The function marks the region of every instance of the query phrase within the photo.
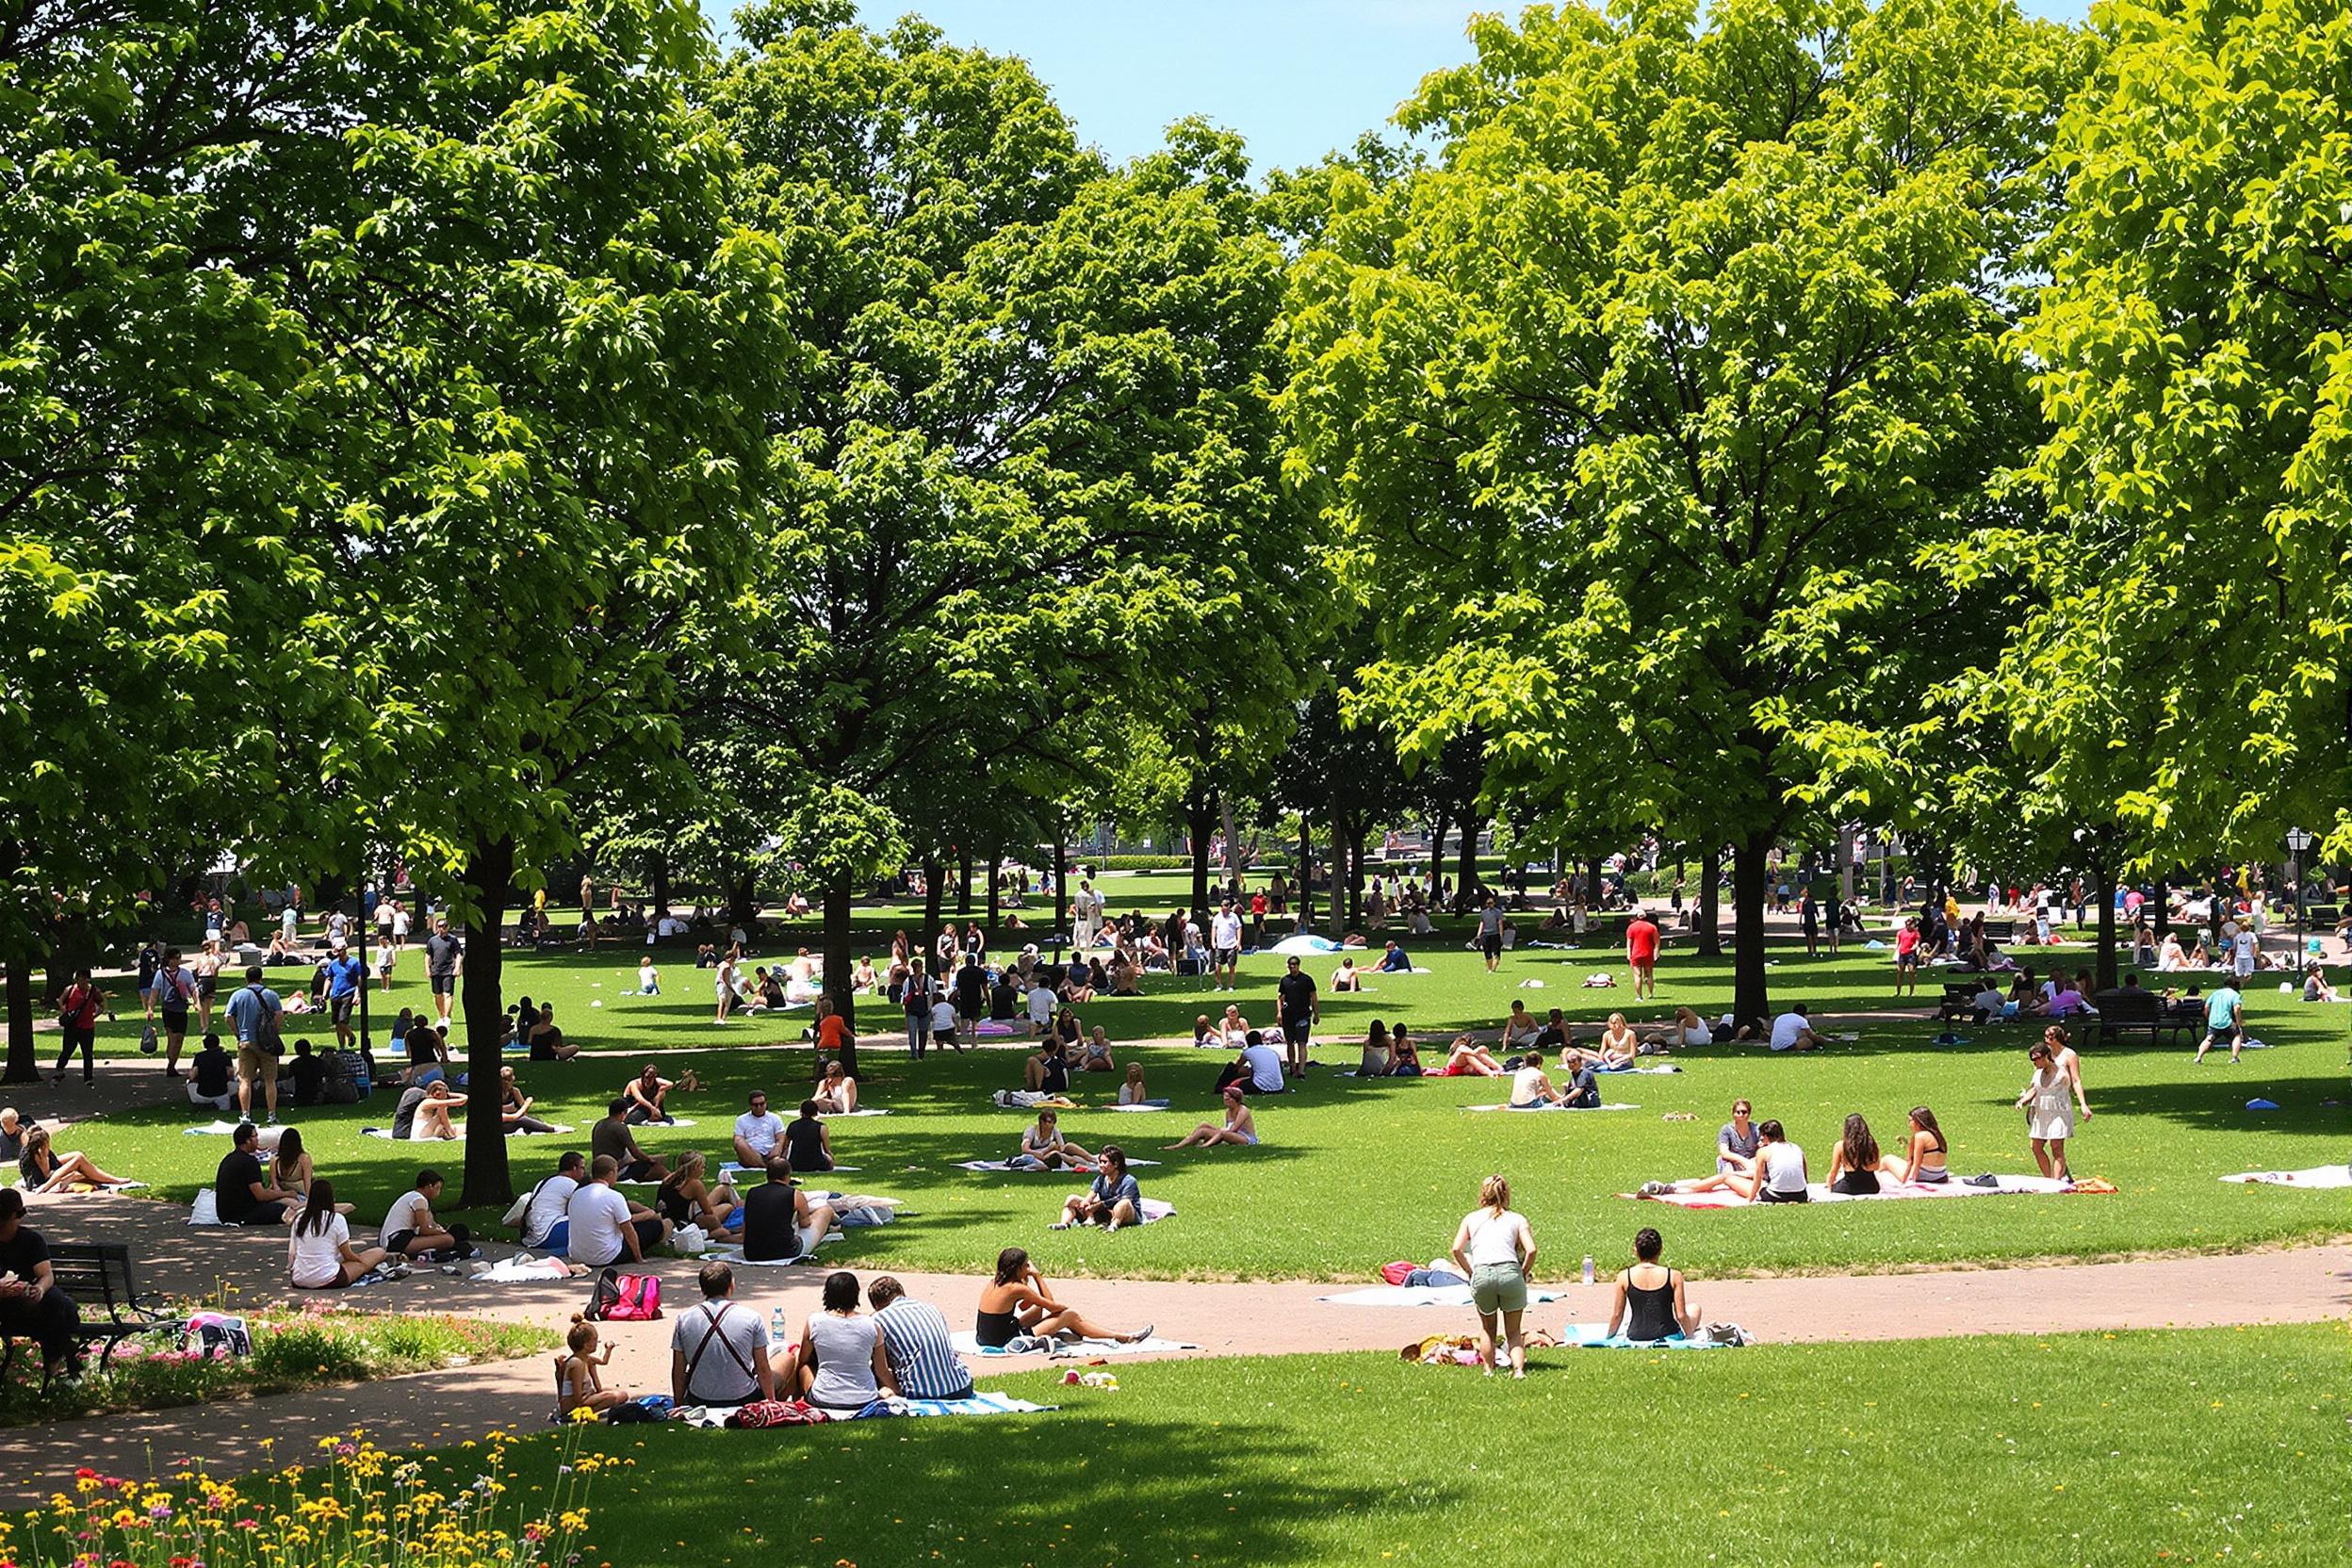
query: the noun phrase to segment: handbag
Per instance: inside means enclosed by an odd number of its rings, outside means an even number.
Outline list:
[[[628,1274],[610,1266],[598,1274],[585,1317],[599,1321],[648,1321],[661,1318],[661,1282],[657,1276]]]
[[[156,1026],[151,1019],[143,1028],[139,1043],[139,1049],[142,1054],[152,1055],[158,1052],[158,1036]]]

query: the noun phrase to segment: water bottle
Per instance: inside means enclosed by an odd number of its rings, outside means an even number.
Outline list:
[[[772,1342],[780,1343],[786,1338],[786,1315],[780,1304],[772,1309],[771,1327],[771,1334]]]
[[[1588,1287],[1593,1284],[1595,1277],[1594,1260],[1590,1254],[1583,1257],[1581,1275],[1583,1284]]]

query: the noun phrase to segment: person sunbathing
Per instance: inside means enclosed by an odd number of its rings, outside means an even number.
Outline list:
[[[1015,1168],[1029,1170],[1062,1168],[1092,1168],[1094,1157],[1083,1148],[1066,1139],[1058,1130],[1058,1112],[1051,1107],[1040,1110],[1033,1127],[1024,1131],[1019,1152],[1008,1163]]]
[[[416,1140],[433,1139],[453,1142],[459,1135],[449,1117],[452,1109],[463,1108],[468,1102],[469,1096],[453,1093],[446,1078],[434,1078],[424,1086],[424,1097],[414,1108],[410,1137]]]
[[[1504,1074],[1499,1063],[1486,1047],[1474,1041],[1470,1034],[1464,1033],[1458,1036],[1452,1044],[1446,1064],[1437,1075],[1499,1077]]]
[[[1903,1156],[1890,1156],[1885,1164],[1898,1181],[1926,1184],[1947,1184],[1952,1179],[1947,1165],[1948,1147],[1933,1110],[1921,1104],[1909,1112],[1906,1149]]]
[[[1835,1153],[1828,1179],[1831,1192],[1848,1196],[1871,1196],[1881,1191],[1880,1174],[1885,1163],[1878,1144],[1863,1116],[1856,1112],[1846,1117],[1839,1144]]]
[[[1054,1297],[1046,1281],[1033,1266],[1024,1249],[1005,1248],[1000,1254],[993,1277],[980,1294],[975,1322],[975,1342],[984,1348],[1002,1348],[1017,1337],[1073,1334],[1081,1338],[1136,1344],[1152,1336],[1152,1324],[1135,1333],[1122,1334],[1099,1326]]]
[[[1131,1061],[1126,1070],[1125,1080],[1119,1089],[1116,1102],[1120,1105],[1141,1105],[1149,1102],[1144,1068],[1140,1061]]]
[[[1613,1070],[1633,1066],[1639,1054],[1639,1044],[1634,1032],[1622,1012],[1611,1012],[1596,1050],[1586,1054],[1586,1065],[1604,1070]]]
[[[1167,1151],[1220,1145],[1253,1147],[1259,1144],[1252,1115],[1246,1102],[1246,1096],[1239,1087],[1229,1086],[1223,1092],[1225,1113],[1222,1124],[1200,1123],[1179,1142],[1162,1147]]]
[[[692,1223],[702,1228],[714,1241],[730,1242],[740,1239],[741,1224],[738,1195],[731,1185],[723,1182],[713,1188],[706,1183],[707,1157],[699,1151],[687,1152],[657,1190],[655,1210],[675,1228]]]
[[[1396,1063],[1387,1028],[1383,1021],[1375,1019],[1369,1022],[1367,1035],[1363,1045],[1357,1077],[1386,1076],[1392,1073]]]
[[[2338,993],[2326,977],[2322,967],[2316,960],[2308,964],[2302,990],[2302,1001],[2309,1003],[2336,1003],[2339,999]]]
[[[1511,1052],[1533,1038],[1539,1028],[1536,1019],[1527,1010],[1525,1002],[1514,999],[1501,1031],[1500,1047],[1504,1052]]]
[[[107,1187],[132,1184],[130,1179],[113,1176],[97,1168],[81,1152],[57,1152],[52,1147],[52,1135],[48,1130],[36,1125],[25,1132],[19,1165],[22,1189],[30,1196],[65,1191],[76,1184]]]
[[[1357,970],[1353,958],[1349,956],[1342,959],[1338,968],[1333,972],[1330,982],[1331,989],[1334,992],[1361,993],[1364,989],[1362,972]]]
[[[858,1086],[856,1080],[847,1076],[839,1059],[826,1062],[824,1077],[812,1097],[820,1114],[843,1115],[854,1113],[858,1107]]]
[[[1654,1052],[1665,1052],[1679,1048],[1707,1046],[1713,1043],[1713,1031],[1707,1022],[1688,1006],[1678,1006],[1672,1023],[1647,1037],[1642,1043]]]

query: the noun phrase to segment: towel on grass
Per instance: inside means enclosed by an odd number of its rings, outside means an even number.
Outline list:
[[[360,1135],[388,1140],[425,1142],[463,1141],[466,1135],[466,1123],[461,1120],[451,1123],[456,1140],[424,1139],[396,1140],[393,1129],[378,1127],[362,1128]],[[552,1125],[547,1133],[518,1133],[506,1135],[512,1136],[558,1135],[573,1134],[575,1128],[565,1125]],[[685,1126],[691,1123],[680,1122],[675,1125]]]
[[[890,1110],[884,1108],[861,1107],[854,1111],[842,1112],[820,1113],[819,1119],[826,1121],[852,1118],[878,1117],[891,1114]],[[681,1121],[676,1125],[691,1125]]]
[[[959,1355],[997,1357],[1019,1353],[1042,1354],[1054,1359],[1072,1358],[1085,1359],[1200,1349],[1199,1346],[1192,1343],[1156,1337],[1130,1344],[1099,1340],[1059,1339],[1050,1350],[1014,1353],[1000,1348],[984,1348],[979,1345],[973,1331],[959,1331],[953,1335],[953,1347]]]
[[[2270,1170],[2224,1176],[2218,1179],[2226,1183],[2275,1184],[2319,1189],[2352,1187],[2352,1168],[2339,1164],[2298,1170]]]
[[[1605,1323],[1573,1323],[1566,1326],[1560,1341],[1563,1348],[1621,1348],[1672,1350],[1698,1350],[1733,1348],[1709,1338],[1690,1339],[1678,1335],[1658,1341],[1634,1341],[1622,1335],[1609,1335]]]
[[[1887,1184],[1875,1195],[1836,1194],[1821,1184],[1808,1186],[1809,1200],[1812,1203],[2000,1196],[2065,1194],[2071,1184],[2053,1177],[2001,1175],[1992,1187],[1973,1185],[1958,1179],[1947,1184]],[[1717,1190],[1698,1193],[1669,1193],[1646,1200],[1692,1210],[1778,1206],[1755,1203],[1729,1191]]]
[[[1596,1073],[1671,1074],[1682,1072],[1682,1069],[1677,1065],[1667,1063],[1650,1063],[1646,1064],[1596,1068]]]
[[[1005,1160],[972,1160],[955,1163],[953,1168],[966,1170],[987,1172],[1010,1172],[1029,1174],[1092,1174],[1094,1168],[1090,1166],[1063,1168],[1059,1169],[1051,1169],[1041,1167],[1016,1166]],[[1157,1167],[1161,1162],[1131,1158],[1126,1163],[1131,1168]]]
[[[1639,1109],[1639,1105],[1625,1102],[1606,1102],[1597,1106],[1588,1107],[1569,1107],[1558,1105],[1545,1105],[1516,1107],[1504,1103],[1478,1104],[1462,1107],[1469,1111],[1483,1112],[1514,1110],[1523,1111],[1550,1111],[1575,1109],[1584,1110],[1617,1111]]]
[[[1164,1099],[1156,1099],[1135,1103],[1107,1105],[1102,1108],[1112,1111],[1127,1113],[1166,1111],[1171,1109],[1171,1101]]]
[[[499,1261],[488,1268],[471,1274],[468,1278],[471,1282],[497,1284],[518,1282],[535,1282],[570,1278],[576,1266],[562,1259],[551,1257],[536,1258],[524,1254]]]
[[[1474,1299],[1473,1286],[1466,1284],[1456,1286],[1413,1287],[1385,1285],[1360,1289],[1316,1298],[1320,1303],[1364,1307],[1433,1307],[1470,1308]],[[1529,1302],[1549,1302],[1565,1298],[1562,1291],[1529,1286]]]
[[[746,1167],[730,1159],[720,1168],[721,1177],[754,1176],[764,1178],[764,1168],[757,1167]],[[827,1170],[809,1172],[794,1172],[796,1177],[804,1178],[841,1173],[857,1173],[861,1168],[837,1164]]]
[[[1025,1401],[993,1391],[976,1391],[971,1397],[956,1400],[907,1398],[877,1402],[860,1413],[861,1416],[904,1416],[925,1417],[972,1415],[976,1416],[1053,1412],[1060,1407]]]

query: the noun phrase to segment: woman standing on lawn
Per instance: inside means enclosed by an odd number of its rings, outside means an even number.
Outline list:
[[[1452,1244],[1451,1256],[1460,1270],[1471,1280],[1482,1337],[1482,1362],[1487,1377],[1496,1370],[1496,1320],[1499,1315],[1514,1379],[1525,1378],[1526,1349],[1522,1320],[1527,1302],[1527,1277],[1538,1250],[1526,1218],[1511,1209],[1508,1178],[1496,1173],[1486,1178],[1480,1189],[1480,1207],[1464,1217]]]
[[[2029,1055],[2035,1071],[2015,1103],[2028,1112],[2029,1138],[2039,1168],[2044,1176],[2071,1181],[2066,1155],[2066,1145],[2073,1131],[2073,1113],[2081,1092],[2057,1062],[2055,1048],[2047,1037],[2030,1049]]]

